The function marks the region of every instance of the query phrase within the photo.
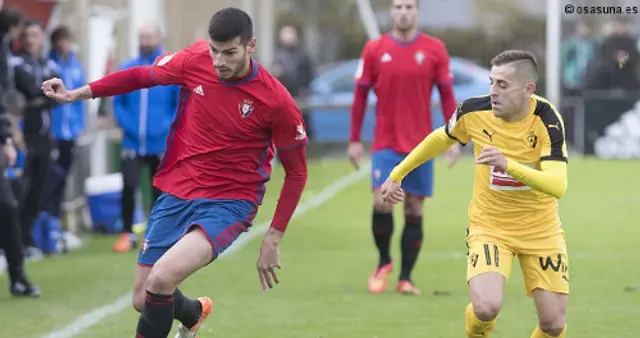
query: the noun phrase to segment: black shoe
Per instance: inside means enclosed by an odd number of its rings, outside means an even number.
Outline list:
[[[39,287],[32,285],[26,278],[22,278],[15,282],[11,286],[10,291],[13,296],[20,297],[31,297],[35,298],[41,296],[41,291]]]

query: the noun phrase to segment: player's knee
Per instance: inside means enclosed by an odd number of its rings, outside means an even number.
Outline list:
[[[374,210],[379,213],[391,213],[393,210],[393,205],[382,200],[382,197],[376,197],[374,203]]]
[[[413,217],[421,217],[423,213],[423,199],[412,195],[407,195],[404,205],[404,212],[406,216]]]
[[[163,269],[161,265],[156,265],[152,270],[147,281],[146,286],[146,290],[159,294],[167,294],[172,293],[178,285],[180,281],[171,273],[167,269]]]
[[[473,301],[473,306],[474,312],[477,318],[481,320],[486,322],[491,321],[496,318],[501,310],[502,304],[502,300],[495,298],[481,298]]]
[[[540,329],[546,334],[553,337],[559,336],[563,331],[565,327],[565,319],[563,315],[558,315],[558,316],[546,318],[540,318],[539,323]]]
[[[564,329],[565,325],[565,316],[564,312],[561,307],[553,306],[546,306],[548,307],[543,307],[541,311],[539,311],[538,318],[540,329],[546,334],[554,337],[560,335]]]

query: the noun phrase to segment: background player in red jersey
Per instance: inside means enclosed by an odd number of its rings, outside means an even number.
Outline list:
[[[275,143],[286,174],[285,180],[271,226],[263,241],[257,264],[260,279],[265,291],[279,282],[276,270],[280,268],[279,243],[301,196],[307,177],[305,148],[308,142],[301,114],[291,96],[280,83],[251,58],[256,42],[253,36],[252,19],[244,12],[235,8],[225,8],[212,17],[209,27],[209,41],[199,41],[179,52],[159,57],[153,65],[127,69],[107,76],[78,90],[67,91],[59,79],[43,82],[43,92],[61,103],[122,94],[150,86],[174,84],[181,86],[180,105],[167,142],[167,151],[154,179],[154,185],[164,193],[155,203],[148,222],[148,228],[138,260],[139,266],[134,286],[133,305],[141,313],[135,337],[164,338],[169,334],[174,317],[182,323],[176,337],[194,337],[201,323],[212,311],[211,300],[204,297],[194,301],[183,296],[177,288],[186,278],[218,257],[250,226],[265,193],[265,184],[269,180]]]
[[[443,42],[438,39],[419,32],[416,25],[418,10],[417,0],[393,0],[391,5],[392,31],[376,40],[369,41],[364,47],[356,77],[356,89],[352,108],[351,141],[348,147],[348,156],[357,167],[364,154],[364,148],[360,138],[369,89],[373,88],[378,99],[376,110],[376,121],[372,152],[372,184],[374,192],[374,206],[372,224],[374,239],[380,255],[379,265],[369,279],[368,286],[371,292],[378,293],[385,291],[387,278],[392,269],[392,260],[390,254],[390,245],[393,229],[392,205],[384,202],[379,189],[395,165],[403,160],[405,156],[433,130],[431,114],[431,97],[433,86],[437,86],[440,94],[442,110],[446,122],[454,112],[455,107],[448,53]],[[419,294],[410,277],[421,247],[423,236],[422,220],[423,198],[433,196],[433,163],[429,161],[416,169],[403,182],[403,188],[407,195],[404,203],[405,221],[401,242],[402,261],[397,291],[404,294]],[[447,155],[452,166],[460,153],[460,146],[456,145],[450,149]]]

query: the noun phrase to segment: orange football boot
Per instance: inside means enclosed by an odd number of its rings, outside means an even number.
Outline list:
[[[396,289],[397,292],[406,295],[420,295],[421,291],[410,281],[404,280],[402,280],[398,282]]]
[[[387,283],[387,279],[393,268],[393,263],[388,263],[376,269],[368,281],[368,286],[369,290],[373,293],[382,293],[386,289]]]
[[[178,328],[175,338],[199,338],[198,331],[201,325],[212,312],[213,308],[213,303],[211,299],[207,297],[200,297],[197,299],[201,304],[202,308],[199,321],[190,329],[181,324]]]
[[[136,247],[136,244],[135,235],[131,234],[123,233],[121,233],[116,241],[112,247],[113,251],[120,253],[128,252],[132,250]]]

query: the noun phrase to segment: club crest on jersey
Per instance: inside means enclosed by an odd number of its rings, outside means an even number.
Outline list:
[[[530,131],[527,137],[527,141],[529,145],[531,148],[535,148],[537,144],[538,140],[538,139],[534,132],[532,131]]]
[[[418,64],[420,65],[424,62],[425,58],[425,54],[422,51],[418,51],[415,55],[415,59]]]
[[[239,108],[241,115],[242,118],[245,118],[251,114],[254,110],[253,105],[253,101],[249,100],[250,99],[245,99],[242,104],[239,105]]]

